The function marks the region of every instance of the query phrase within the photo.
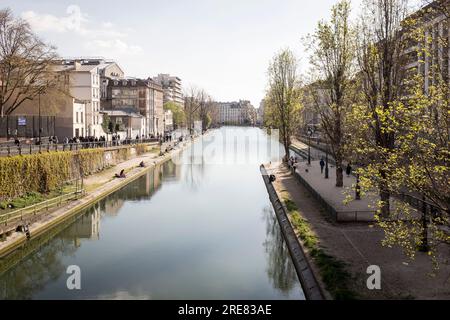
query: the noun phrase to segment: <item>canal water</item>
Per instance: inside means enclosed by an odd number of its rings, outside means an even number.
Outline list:
[[[150,170],[143,176],[82,212],[77,216],[40,237],[32,240],[23,248],[0,260],[0,299],[304,299],[303,293],[267,194],[259,169],[260,164],[279,160],[281,152],[276,138],[257,128],[226,127],[212,131],[171,161]],[[81,290],[68,290],[68,266],[79,266]]]

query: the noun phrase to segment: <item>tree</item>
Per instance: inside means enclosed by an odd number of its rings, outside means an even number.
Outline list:
[[[422,0],[422,4],[424,8],[420,11],[425,12],[422,10],[425,10],[427,14],[432,13],[436,13],[444,15],[447,19],[450,18],[450,1],[448,0]]]
[[[366,108],[360,116],[365,118],[368,128],[363,144],[358,148],[361,158],[375,159],[361,173],[366,180],[378,186],[380,197],[380,209],[383,217],[389,217],[390,211],[390,200],[395,177],[389,169],[390,161],[396,157],[395,151],[397,146],[397,132],[390,128],[390,124],[400,119],[401,112],[397,112],[400,106],[399,102],[402,97],[406,72],[406,57],[404,53],[410,43],[407,38],[407,34],[402,26],[407,14],[407,0],[365,0],[363,13],[360,22],[358,32],[358,44],[357,57],[360,70],[361,89]]]
[[[364,192],[370,192],[375,186],[380,192],[378,224],[385,230],[384,244],[389,246],[400,245],[408,256],[413,257],[418,249],[428,252],[437,266],[437,251],[442,243],[450,243],[448,228],[450,224],[449,214],[450,194],[449,181],[450,153],[448,149],[450,133],[448,75],[448,69],[442,68],[449,62],[438,59],[440,52],[449,51],[448,42],[441,42],[436,33],[430,33],[429,13],[419,12],[406,17],[406,1],[377,1],[377,8],[369,7],[377,13],[375,21],[365,20],[359,33],[358,61],[361,67],[360,77],[362,97],[362,103],[354,108],[351,117],[354,124],[354,150],[365,162],[365,166],[358,170],[361,176],[361,187]],[[406,203],[394,199],[395,206],[390,207],[391,196],[409,193],[422,199],[421,208],[414,208]]]
[[[114,124],[113,124],[109,115],[105,113],[104,115],[103,113],[103,118],[102,127],[103,131],[107,134],[111,134],[114,133]]]
[[[345,147],[345,124],[346,116],[350,109],[353,101],[350,97],[352,83],[351,78],[354,72],[355,44],[354,39],[355,35],[354,30],[350,25],[350,1],[342,0],[332,8],[331,22],[319,22],[317,28],[310,41],[311,59],[313,70],[318,78],[308,88],[310,92],[309,96],[313,98],[313,104],[320,116],[322,129],[331,148],[331,152],[336,162],[336,187],[343,187],[343,163]]]
[[[211,97],[203,90],[200,91],[199,100],[199,118],[202,122],[202,131],[208,128],[211,122],[210,115],[213,104],[214,103]]]
[[[0,11],[0,116],[10,115],[15,110],[26,100],[32,100],[38,96],[47,92],[56,87],[60,84],[60,77],[53,71],[52,62],[56,57],[55,48],[44,43],[33,33],[29,24],[21,19],[13,17],[11,10],[4,9]]]
[[[185,124],[186,120],[186,116],[184,111],[182,107],[180,105],[173,102],[166,102],[164,105],[164,110],[168,110],[172,111],[173,117],[174,127],[177,128],[181,127]]]
[[[193,128],[194,121],[198,120],[202,120],[202,130],[206,129],[210,124],[212,120],[210,120],[212,112],[214,112],[215,104],[211,97],[207,94],[205,90],[196,88],[192,86],[185,94],[185,110],[187,126],[191,132]]]
[[[288,160],[291,143],[291,137],[295,131],[297,125],[301,107],[300,99],[299,80],[297,74],[297,61],[293,53],[290,49],[285,49],[276,54],[271,62],[268,70],[269,82],[269,89],[267,95],[268,107],[272,116],[271,120],[274,127],[280,130],[280,138],[285,150],[284,162]]]
[[[191,135],[192,133],[194,121],[197,119],[197,113],[200,107],[200,90],[199,90],[195,87],[191,86],[188,90],[184,95],[185,99],[185,104],[186,124]]]

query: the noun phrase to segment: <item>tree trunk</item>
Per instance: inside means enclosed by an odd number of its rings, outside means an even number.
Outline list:
[[[289,159],[290,149],[289,150],[289,145],[288,143],[284,143],[285,154],[285,158],[284,156],[283,161],[287,163]]]
[[[336,187],[343,187],[343,171],[342,166],[337,166],[336,169]]]
[[[341,152],[342,151],[338,150],[335,155],[336,169],[336,187],[343,187],[343,176],[342,159]]]
[[[379,190],[380,190],[381,210],[381,214],[383,218],[388,218],[390,215],[390,192],[386,183],[386,174],[384,170],[381,170],[380,175],[382,179],[380,183]]]
[[[388,191],[380,191],[380,200],[382,201],[381,208],[381,214],[383,218],[388,218],[390,215],[390,192]]]

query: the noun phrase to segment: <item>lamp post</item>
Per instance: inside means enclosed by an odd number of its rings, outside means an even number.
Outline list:
[[[429,252],[430,248],[429,249],[428,238],[428,226],[427,207],[426,198],[423,194],[422,201],[422,241],[421,245],[419,249],[422,252]]]
[[[358,172],[356,178],[355,196],[355,200],[361,200],[361,194],[360,179],[360,175]]]
[[[40,100],[41,95],[39,91],[38,98],[38,117],[39,125],[38,140],[40,145],[41,143],[41,133],[42,129],[41,118],[41,98]]]
[[[310,167],[311,163],[311,137],[313,132],[311,128],[308,128],[308,164]]]
[[[326,148],[326,159],[325,174],[325,179],[329,179],[329,172],[328,157],[328,145]]]

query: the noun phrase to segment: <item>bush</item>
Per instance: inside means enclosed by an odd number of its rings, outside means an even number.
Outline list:
[[[105,160],[105,151],[102,149],[86,149],[75,152],[70,151],[60,152],[49,152],[9,157],[0,157],[0,200],[8,200],[28,196],[33,197],[34,193],[39,193],[46,194],[61,187],[66,182],[80,177],[80,173],[87,176],[103,170],[107,167]],[[130,147],[119,149],[113,153],[114,159],[114,163],[118,163],[130,159]],[[137,155],[142,154],[147,152],[147,146],[144,144],[140,144],[135,147]],[[10,202],[0,202],[0,208],[6,207]]]
[[[72,177],[72,153],[68,152],[51,152],[48,153],[9,157],[4,157],[0,158],[0,199],[10,199],[22,196],[29,192],[42,192],[44,193],[56,188],[60,183],[66,181]]]

